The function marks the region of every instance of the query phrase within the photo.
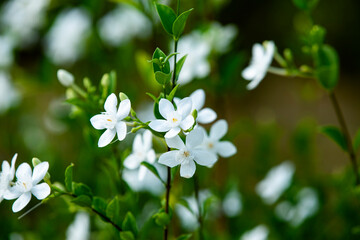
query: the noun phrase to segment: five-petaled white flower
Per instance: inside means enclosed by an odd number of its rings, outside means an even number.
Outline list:
[[[210,130],[210,134],[208,136],[204,128],[200,127],[198,128],[203,132],[204,136],[204,139],[202,144],[202,148],[205,149],[210,152],[217,157],[215,158],[218,159],[218,155],[225,158],[230,157],[235,154],[236,154],[237,150],[233,143],[232,143],[228,141],[220,141],[221,138],[226,134],[228,129],[228,125],[226,121],[222,119],[218,121],[213,124]]]
[[[200,165],[205,166],[210,166],[214,164],[217,160],[215,155],[206,150],[199,148],[203,141],[204,136],[203,131],[197,128],[190,132],[186,137],[186,145],[178,135],[173,138],[169,138],[165,139],[168,147],[173,148],[178,150],[169,151],[161,155],[159,159],[159,163],[163,164],[169,167],[174,167],[180,164],[180,175],[185,178],[189,178],[193,176],[195,172],[196,168],[195,162]]]
[[[129,99],[126,99],[120,102],[118,110],[117,109],[117,96],[113,93],[108,96],[105,102],[104,107],[106,112],[93,116],[90,120],[94,128],[99,130],[106,129],[106,130],[101,136],[98,142],[98,147],[104,147],[110,143],[114,138],[117,133],[118,141],[122,141],[126,136],[127,132],[127,127],[125,122],[121,120],[128,116],[131,108],[131,103]]]
[[[176,136],[181,130],[181,129],[186,130],[193,126],[194,122],[193,116],[191,115],[192,103],[191,99],[187,97],[178,102],[177,106],[177,110],[175,110],[173,104],[169,100],[165,99],[161,99],[159,103],[159,113],[167,120],[160,119],[154,120],[150,122],[149,127],[158,132],[168,132],[165,134],[165,138],[172,138]]]
[[[30,202],[32,193],[36,198],[40,200],[45,199],[49,195],[51,191],[49,185],[45,183],[38,184],[45,176],[48,170],[49,166],[48,162],[42,162],[34,167],[33,174],[29,164],[25,163],[21,164],[16,171],[16,175],[17,181],[14,186],[10,188],[5,192],[4,197],[5,199],[10,200],[18,198],[14,203],[12,207],[13,212],[17,212],[21,210]]]
[[[147,130],[142,134],[137,134],[135,137],[133,144],[133,151],[124,161],[124,166],[129,169],[135,169],[139,167],[140,165],[138,176],[139,180],[142,181],[146,175],[147,169],[145,166],[141,165],[140,166],[141,162],[146,161],[152,164],[155,162],[156,157],[155,152],[152,148],[152,133],[148,130]]]
[[[3,199],[3,196],[5,192],[9,189],[11,181],[14,179],[15,171],[15,163],[17,158],[17,154],[15,154],[12,159],[11,163],[11,167],[10,165],[7,161],[3,161],[2,166],[2,172],[0,172],[0,203]]]
[[[191,112],[196,109],[197,111],[197,116],[196,121],[197,123],[206,124],[213,122],[216,119],[217,115],[215,111],[209,108],[206,108],[202,109],[204,105],[205,101],[205,92],[203,89],[199,89],[195,91],[189,96],[191,98],[192,102],[192,107]],[[180,100],[179,98],[174,98],[174,103],[178,104]]]
[[[253,55],[249,66],[242,71],[242,77],[247,80],[248,80],[252,81],[247,85],[247,89],[250,90],[254,89],[261,81],[265,76],[270,65],[273,59],[274,54],[275,50],[275,45],[273,41],[267,41],[265,46],[262,46],[262,45],[258,43],[254,44],[252,51]]]

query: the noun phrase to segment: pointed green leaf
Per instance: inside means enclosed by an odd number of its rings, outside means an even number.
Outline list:
[[[331,139],[346,152],[348,151],[347,146],[346,139],[340,129],[334,126],[322,126],[324,127],[320,127],[319,131]]]
[[[142,162],[141,165],[145,166],[148,170],[152,172],[165,186],[167,184],[161,179],[160,175],[157,170],[154,166],[147,162]]]
[[[184,12],[177,17],[173,24],[172,28],[173,36],[175,40],[178,40],[182,33],[183,33],[186,23],[187,20],[189,15],[193,9],[193,8],[186,11]]]
[[[153,94],[146,92],[146,96],[147,95],[153,99],[155,101],[153,102],[158,102],[158,98],[153,95]]]
[[[158,226],[163,227],[169,224],[170,220],[170,218],[169,214],[166,213],[162,211],[163,212],[159,212],[153,215],[153,217],[155,220],[155,222]]]
[[[172,30],[173,24],[177,17],[174,11],[169,7],[165,5],[161,4],[156,4],[156,8],[160,18],[162,24],[166,32],[170,34],[171,35],[173,34]]]
[[[125,231],[129,231],[133,233],[135,237],[138,233],[138,229],[135,217],[133,215],[131,212],[127,212],[127,213],[124,220],[122,225],[122,229]]]
[[[78,196],[82,195],[86,195],[90,197],[92,197],[92,192],[90,188],[86,185],[82,183],[77,183],[73,182],[72,185],[72,187],[74,194]]]
[[[318,81],[322,87],[329,91],[332,91],[336,86],[338,82],[339,74],[339,63],[338,56],[335,50],[331,46],[327,45],[320,45],[315,53],[315,63],[316,69],[315,74]]]
[[[124,232],[120,232],[120,239],[123,240],[135,240],[135,238],[132,232],[128,231],[122,231]]]
[[[181,70],[185,61],[187,57],[187,55],[185,55],[177,62],[176,67],[176,80],[178,80]]]
[[[177,240],[189,240],[192,236],[191,232],[190,234],[186,234],[180,235],[180,236],[175,239]]]
[[[71,201],[73,203],[83,207],[91,207],[92,203],[91,198],[89,196],[85,195],[81,195],[77,197]]]
[[[357,151],[360,146],[360,130],[359,128],[353,140],[353,145],[354,151]]]
[[[155,78],[158,83],[162,85],[166,85],[171,79],[171,73],[168,73],[168,74],[158,71],[159,72],[155,72]]]
[[[92,204],[92,208],[104,215],[106,215],[106,209],[108,204],[107,204],[106,200],[100,197],[93,197]]]
[[[153,67],[154,73],[158,71],[164,71],[164,69],[163,69],[160,68],[161,64],[160,58],[164,59],[166,58],[166,54],[161,50],[162,49],[156,48],[154,52],[152,57]],[[166,70],[168,69],[165,69],[165,71]],[[170,69],[169,70],[170,72]]]
[[[65,187],[68,192],[72,192],[73,191],[72,187],[73,175],[73,168],[74,164],[72,163],[66,168],[65,173]]]
[[[107,206],[106,211],[106,216],[112,220],[116,225],[120,226],[121,224],[120,215],[119,217],[120,211],[120,206],[119,199],[116,195],[115,199],[114,197]]]
[[[172,90],[168,96],[167,95],[167,99],[171,102],[172,102],[177,90],[179,86],[179,84],[177,84]]]

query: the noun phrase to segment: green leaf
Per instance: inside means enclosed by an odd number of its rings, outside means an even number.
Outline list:
[[[293,0],[294,5],[300,9],[303,10],[312,10],[317,4],[319,0]]]
[[[150,97],[155,101],[153,102],[158,102],[159,101],[158,98],[153,95],[153,94],[146,92],[146,96],[147,95]]]
[[[123,240],[135,240],[135,238],[132,232],[128,231],[124,231],[120,232],[120,239]]]
[[[191,232],[190,234],[186,234],[180,235],[180,236],[175,239],[177,240],[187,240],[191,238],[192,236]]]
[[[86,185],[82,183],[78,183],[72,182],[72,187],[74,194],[78,196],[83,195],[88,195],[86,196],[92,197],[92,192],[90,188]]]
[[[193,8],[184,12],[177,17],[173,24],[172,29],[174,39],[177,41],[183,32],[189,15],[193,9]]]
[[[166,85],[171,79],[171,73],[168,73],[168,74],[158,71],[159,72],[155,72],[155,78],[158,83],[162,85]]]
[[[338,56],[336,52],[331,46],[327,45],[320,45],[315,52],[315,63],[316,69],[315,74],[318,81],[322,87],[329,91],[332,91],[336,86],[338,82],[339,74],[339,63]]]
[[[169,224],[170,222],[170,217],[167,213],[163,212],[159,212],[155,214],[154,213],[153,217],[155,221],[155,222],[158,226],[163,227]]]
[[[173,30],[173,24],[177,17],[174,11],[169,7],[165,5],[161,4],[156,4],[156,8],[160,18],[162,24],[166,32],[172,35],[173,33],[172,28]]]
[[[140,164],[144,166],[153,173],[165,186],[166,184],[161,178],[157,170],[154,166],[147,162],[143,162]]]
[[[131,212],[127,212],[127,213],[124,220],[122,225],[122,229],[125,231],[129,231],[133,233],[135,237],[138,233],[138,229],[135,217],[133,215]]]
[[[185,61],[187,57],[187,55],[184,55],[176,64],[176,72],[175,79],[178,80],[181,70]]]
[[[121,222],[119,214],[120,214],[120,205],[118,196],[114,197],[107,206],[106,211],[106,216],[112,220],[113,222],[119,226],[121,225]]]
[[[64,101],[72,105],[73,105],[82,109],[87,109],[88,107],[87,103],[82,100],[78,98],[69,98],[71,99],[67,99]]]
[[[171,102],[172,102],[175,95],[178,87],[179,87],[179,84],[177,84],[172,90],[168,96],[167,95],[167,99]]]
[[[106,200],[100,197],[96,197],[98,196],[94,197],[93,196],[92,204],[92,208],[93,208],[97,211],[104,215],[106,215],[107,204]]]
[[[353,145],[354,151],[357,151],[360,146],[360,130],[359,128],[353,140]]]
[[[340,129],[334,126],[322,126],[324,127],[320,127],[319,131],[331,139],[346,152],[348,151],[347,146],[346,139],[344,135],[340,130]]]
[[[73,190],[72,186],[73,176],[73,168],[74,164],[72,163],[66,168],[65,173],[65,187],[68,192],[72,192]]]
[[[161,50],[162,49],[156,48],[153,54],[152,59],[154,73],[158,71],[163,71],[163,69],[161,69],[161,65],[162,61],[160,61],[160,58],[164,59],[166,58],[166,54]],[[170,72],[170,69],[169,70]]]
[[[71,201],[73,203],[83,207],[91,207],[92,203],[91,198],[89,196],[85,195],[81,195],[77,197]]]

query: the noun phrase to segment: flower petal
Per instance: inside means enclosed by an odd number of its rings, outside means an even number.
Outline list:
[[[143,150],[143,146],[142,137],[140,133],[139,133],[137,134],[136,134],[135,138],[134,138],[132,150],[134,152],[142,152]]]
[[[166,132],[170,130],[171,128],[169,123],[167,122],[169,121],[163,120],[154,120],[150,122],[149,127],[158,132]]]
[[[116,134],[116,130],[114,129],[107,129],[101,136],[98,142],[98,147],[104,147],[106,146],[112,141]]]
[[[27,181],[32,178],[32,171],[30,165],[27,163],[22,163],[18,168],[16,172],[16,176],[18,180],[23,180]]]
[[[185,119],[183,119],[180,125],[180,127],[184,130],[186,130],[193,126],[193,125],[195,121],[193,116],[192,115],[188,115]]]
[[[217,160],[217,156],[209,151],[201,149],[194,149],[192,152],[194,156],[194,162],[195,160],[197,164],[204,166],[208,166],[208,167],[213,165]]]
[[[235,153],[236,155],[237,150],[234,144],[228,141],[220,141],[222,142],[218,142],[215,147],[217,152],[220,156],[225,158],[233,156]]]
[[[11,180],[13,180],[15,173],[15,165],[17,158],[18,154],[16,153],[13,157],[11,163],[11,170],[10,168],[11,178],[10,176]]]
[[[39,200],[45,199],[49,195],[51,191],[49,185],[46,183],[42,183],[35,186],[31,189],[32,194]]]
[[[190,178],[194,175],[196,168],[196,166],[193,160],[189,160],[181,164],[180,171],[180,176],[184,177],[185,178]]]
[[[10,200],[18,198],[23,192],[17,191],[15,191],[17,190],[13,187],[9,189],[4,192],[3,198],[7,200]]]
[[[141,165],[139,169],[138,176],[139,181],[143,181],[147,172],[147,168],[145,166]]]
[[[180,98],[176,97],[174,97],[173,100],[177,107],[178,103],[182,100]]]
[[[32,184],[35,185],[41,181],[45,176],[49,168],[49,163],[47,162],[41,162],[41,163],[35,166],[34,169],[32,177]]]
[[[242,77],[247,80],[253,80],[251,79],[255,78],[256,74],[257,74],[257,70],[255,66],[253,65],[251,65],[247,67],[242,71]]]
[[[143,149],[146,151],[151,149],[152,147],[152,134],[150,130],[145,130],[143,134]]]
[[[120,121],[118,122],[117,122],[116,126],[116,130],[119,141],[123,141],[121,140],[125,139],[127,132],[127,127],[125,122]]]
[[[117,98],[115,94],[113,93],[109,95],[106,100],[104,106],[105,111],[108,113],[112,115],[116,115],[117,102]]]
[[[15,213],[20,211],[30,202],[31,198],[31,193],[29,192],[25,192],[27,193],[24,193],[16,200],[12,206],[12,211]]]
[[[159,111],[162,116],[166,119],[168,118],[168,114],[175,112],[174,106],[173,105],[169,100],[165,99],[161,99],[159,103]]]
[[[209,108],[206,108],[199,111],[198,114],[196,121],[199,123],[203,124],[207,124],[213,122],[217,117],[217,115],[215,111]]]
[[[190,96],[193,106],[192,104],[192,109],[196,109],[198,112],[204,106],[205,100],[205,93],[203,89],[199,89],[195,91],[190,95]]]
[[[179,134],[179,132],[182,130],[178,127],[173,127],[175,128],[171,128],[164,136],[166,138],[172,138]]]
[[[184,143],[178,135],[174,136],[176,137],[170,138],[165,138],[165,140],[169,148],[181,149],[185,148],[185,144]]]
[[[156,159],[156,155],[154,150],[152,148],[151,150],[147,152],[146,156],[147,162],[152,163],[154,163]]]
[[[228,128],[227,122],[224,120],[220,120],[216,122],[212,125],[212,126],[210,130],[210,138],[213,140],[218,140],[222,138],[227,132]]]
[[[176,156],[179,151],[175,150],[173,151],[165,152],[165,153],[161,155],[158,162],[161,164],[165,165],[169,167],[174,167],[180,164],[180,162],[176,161]]]
[[[257,72],[256,76],[254,78],[246,87],[248,90],[252,90],[257,87],[262,80],[265,76],[266,75],[267,67],[265,70],[261,70]]]
[[[202,144],[204,139],[204,134],[203,130],[197,128],[192,131],[186,136],[186,147],[190,149],[194,148]]]
[[[252,62],[257,62],[262,61],[265,55],[265,50],[263,46],[264,45],[262,45],[258,43],[257,43],[253,45],[252,52]]]
[[[99,114],[94,116],[90,119],[90,121],[91,123],[94,128],[98,130],[101,130],[106,128],[106,122],[109,117],[108,116],[108,115],[103,114]]]
[[[126,168],[130,169],[134,169],[138,168],[141,162],[141,159],[138,158],[136,154],[130,154],[124,161],[124,163],[123,163]]]
[[[116,115],[118,120],[121,120],[128,116],[130,112],[131,108],[131,103],[129,99],[124,99],[126,100],[121,101],[119,105],[118,111]]]
[[[177,111],[182,117],[182,119],[185,119],[190,113],[191,115],[192,105],[192,101],[190,97],[186,97],[179,102],[177,106]]]
[[[2,166],[2,173],[10,173],[10,163],[9,165],[8,161],[3,161]]]

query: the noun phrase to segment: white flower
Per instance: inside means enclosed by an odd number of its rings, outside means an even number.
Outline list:
[[[249,66],[242,71],[242,77],[247,80],[248,80],[252,81],[247,85],[247,89],[250,90],[254,89],[261,81],[264,78],[271,63],[274,55],[275,49],[275,45],[273,41],[268,41],[265,46],[262,46],[262,45],[258,43],[254,44],[252,51],[253,51],[253,55]]]
[[[90,239],[90,218],[88,213],[84,212],[78,212],[75,217],[75,219],[71,225],[68,228],[66,232],[66,240],[86,240]]]
[[[118,110],[117,109],[117,96],[113,93],[108,96],[105,102],[104,107],[106,112],[94,116],[90,119],[91,123],[95,129],[101,130],[103,129],[107,129],[101,136],[98,142],[98,147],[104,147],[110,143],[117,133],[118,141],[122,141],[126,137],[127,131],[127,127],[125,122],[121,121],[129,114],[131,107],[131,103],[129,99],[124,99],[126,100],[120,102]]]
[[[266,204],[273,204],[290,185],[291,183],[292,177],[295,171],[295,167],[293,163],[286,161],[278,166],[274,167],[269,171],[264,179],[256,185],[256,190],[257,194],[261,197]]]
[[[20,95],[16,88],[14,86],[9,75],[6,73],[2,71],[0,71],[0,114],[7,111],[9,109],[14,106],[18,103],[20,99]]]
[[[200,127],[197,128],[203,132],[204,136],[204,139],[202,144],[202,148],[205,149],[217,157],[217,155],[219,155],[224,158],[230,157],[236,154],[237,150],[233,143],[229,141],[220,141],[221,138],[224,137],[227,132],[228,128],[228,123],[224,120],[219,120],[213,124],[210,130],[210,134],[208,136],[204,128]]]
[[[242,203],[242,199],[241,194],[237,191],[238,190],[234,188],[229,192],[227,193],[223,201],[222,206],[224,212],[226,216],[230,217],[234,217],[238,215],[242,212],[243,207]]]
[[[48,170],[49,166],[48,162],[42,162],[34,167],[34,171],[33,174],[29,164],[25,163],[21,164],[16,171],[16,175],[17,181],[14,186],[9,189],[9,190],[5,192],[4,197],[5,199],[10,200],[18,198],[14,203],[12,207],[13,212],[17,212],[21,210],[30,202],[32,193],[36,198],[40,200],[45,199],[49,195],[51,191],[49,185],[45,183],[38,184],[45,176]]]
[[[230,46],[231,43],[236,36],[237,34],[237,30],[236,26],[231,24],[224,26],[217,22],[212,22],[209,26],[208,30],[204,33],[204,39],[209,42],[213,50],[214,51],[221,54],[226,52],[229,50]]]
[[[195,129],[186,136],[186,145],[178,135],[173,138],[165,138],[168,147],[173,148],[179,150],[173,150],[165,153],[161,155],[159,159],[159,163],[163,164],[169,167],[174,167],[181,164],[180,171],[180,175],[185,178],[189,178],[193,176],[195,172],[196,168],[195,162],[200,165],[205,166],[210,166],[214,164],[217,160],[215,156],[209,152],[203,149],[199,148],[203,141],[204,135],[202,131],[198,129]]]
[[[15,44],[14,40],[10,37],[6,35],[2,36],[0,36],[0,68],[5,68],[10,66],[13,62],[14,57],[13,55],[13,51]]]
[[[0,173],[0,203],[3,199],[3,196],[5,192],[9,189],[10,185],[10,182],[14,179],[15,171],[15,163],[17,158],[17,154],[15,154],[12,159],[11,163],[11,167],[7,161],[3,161],[2,166],[2,170]]]
[[[133,144],[133,151],[124,161],[124,166],[129,169],[135,169],[140,167],[138,177],[140,181],[142,181],[146,175],[147,169],[145,166],[141,165],[140,166],[141,162],[146,161],[152,164],[154,163],[156,158],[155,153],[155,152],[152,148],[152,135],[151,131],[147,130],[142,134],[137,134],[135,137]]]
[[[186,130],[193,126],[194,122],[194,118],[191,114],[192,102],[190,98],[183,98],[177,105],[177,110],[175,110],[172,103],[166,99],[161,99],[159,103],[159,113],[167,120],[158,119],[150,122],[149,127],[158,132],[168,132],[165,134],[165,138],[172,138],[178,134],[182,130],[180,129]]]
[[[192,102],[192,107],[191,112],[196,109],[197,111],[197,116],[196,121],[197,123],[206,124],[210,123],[216,119],[217,115],[215,111],[209,108],[206,108],[202,109],[204,105],[205,101],[205,92],[203,89],[199,89],[195,91],[189,96],[191,98]],[[174,98],[174,103],[178,104],[180,100],[179,98]]]
[[[57,76],[59,81],[63,86],[67,87],[71,86],[74,82],[74,76],[69,72],[63,69],[59,69],[57,72]]]
[[[268,227],[267,227],[264,225],[258,225],[258,226],[246,232],[241,236],[240,240],[264,240],[268,239],[269,231]]]

